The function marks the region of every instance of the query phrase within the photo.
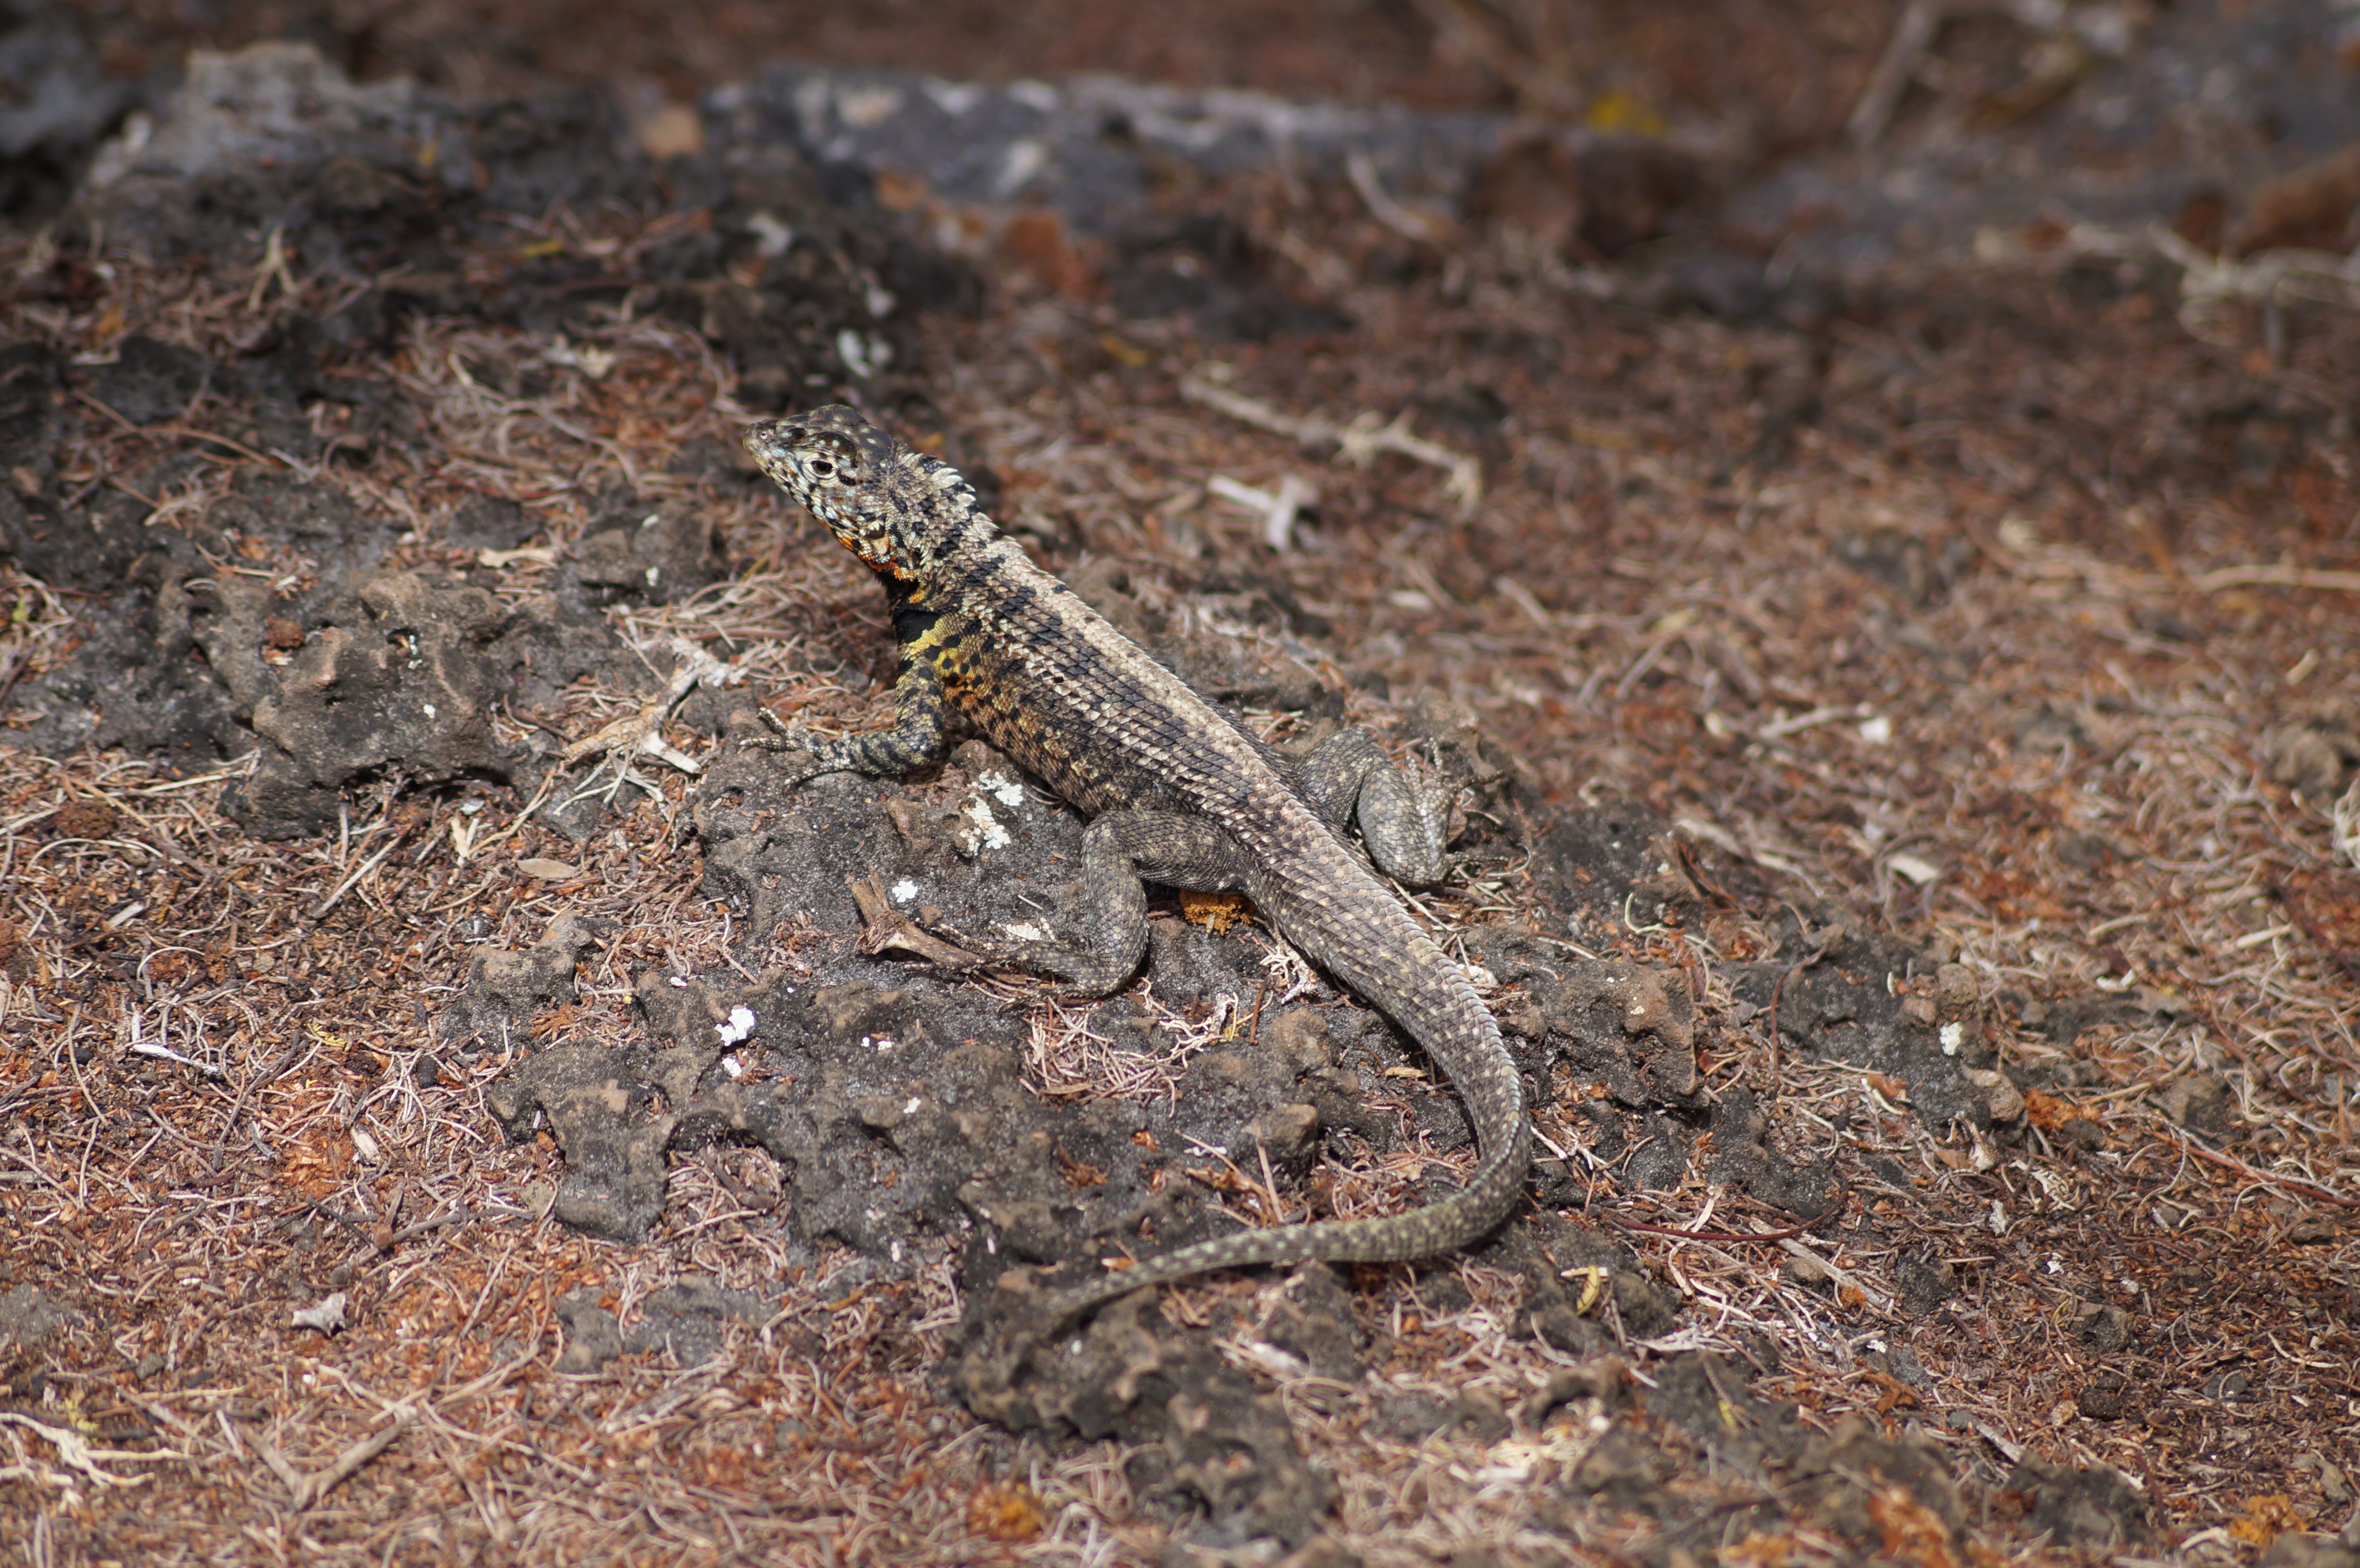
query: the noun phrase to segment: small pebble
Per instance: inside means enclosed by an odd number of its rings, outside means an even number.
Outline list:
[[[2125,1377],[2114,1368],[2101,1368],[2091,1375],[2076,1392],[2076,1403],[2081,1414],[2092,1419],[2106,1421],[2118,1420],[2135,1412],[2133,1391]]]

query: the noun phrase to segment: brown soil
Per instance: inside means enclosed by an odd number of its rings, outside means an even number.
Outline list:
[[[1240,1332],[1220,1351],[1277,1401],[1334,1497],[1301,1562],[1729,1562],[2241,1559],[2353,1515],[2360,1429],[2360,878],[2333,814],[2360,763],[2360,527],[2349,423],[2360,321],[2338,303],[2184,314],[2170,270],[2048,249],[1891,273],[1804,321],[1726,321],[1591,298],[1480,223],[1417,243],[1337,187],[1269,179],[1166,194],[1241,224],[1257,275],[1352,330],[1228,345],[1116,312],[1099,276],[992,269],[981,314],[924,317],[909,380],[878,401],[999,479],[1001,518],[1059,569],[1114,561],[1131,602],[1181,622],[1235,605],[1207,577],[1251,569],[1325,627],[1279,629],[1371,720],[1437,692],[1473,711],[1533,822],[1627,797],[1675,825],[1660,920],[1553,910],[1505,825],[1473,823],[1483,875],[1431,911],[1455,929],[1524,925],[1686,978],[1706,1089],[1759,1102],[1765,1148],[1842,1181],[1839,1215],[1794,1214],[1706,1179],[1710,1146],[1656,1186],[1585,1149],[1584,1083],[1541,1107],[1576,1216],[1635,1254],[1633,1279],[1677,1315],[1654,1340],[1612,1326],[1622,1370],[1601,1375],[1520,1327],[1517,1264],[1504,1256],[1355,1275],[1340,1294],[1370,1377],[1343,1382]],[[331,831],[281,843],[247,835],[221,804],[248,767],[0,749],[0,1511],[24,1561],[1153,1562],[1191,1519],[1113,1443],[1012,1436],[960,1410],[937,1380],[969,1290],[941,1243],[912,1277],[844,1286],[850,1251],[789,1234],[778,1160],[742,1143],[673,1154],[661,1218],[639,1243],[594,1242],[551,1219],[566,1166],[551,1134],[505,1142],[486,1105],[531,1042],[624,1044],[645,972],[725,974],[739,961],[688,822],[694,781],[643,758],[639,803],[570,840],[481,773],[359,779]],[[331,370],[389,391],[311,400],[319,473],[392,536],[399,563],[482,577],[504,604],[554,586],[621,494],[679,504],[720,528],[727,591],[616,611],[617,636],[650,650],[676,634],[758,671],[776,706],[859,720],[890,655],[872,585],[707,444],[748,408],[713,335],[657,315],[570,324],[570,346],[425,303],[388,345],[341,350]],[[1010,77],[1085,68],[1446,106],[1524,102],[1622,60],[1656,102],[1757,100],[1797,142],[1833,129],[1882,46],[1887,8],[1729,5],[1714,49],[1625,8],[1523,82],[1466,38],[1437,55],[1434,16],[1497,19],[1488,7],[1330,7],[1265,49],[1253,10],[996,15],[732,6],[694,27],[627,7],[400,8],[363,27],[288,12],[370,72],[418,66],[467,92],[635,71],[685,87],[777,54]],[[138,332],[227,360],[327,301],[197,264],[111,265],[22,239],[1,336],[98,360]],[[139,429],[67,399],[41,493],[134,495],[191,528],[251,463],[254,426],[208,423],[204,399]],[[1908,1082],[1846,1058],[1833,1007],[1800,1011],[1828,971],[1962,1045],[1985,1116],[1924,1116]],[[1479,506],[1399,454],[1356,467],[1218,413],[1187,388],[1209,379],[1287,418],[1394,419],[1481,466]],[[529,949],[560,914],[604,920],[504,1043],[437,1035],[478,948]],[[1,563],[0,682],[31,692],[96,634],[79,593]],[[628,212],[553,212],[450,267],[473,283],[554,253],[614,257],[668,237]],[[497,745],[637,735],[652,691],[585,679],[501,715]],[[94,7],[118,62],[282,25],[270,8],[224,6],[209,25]],[[477,493],[523,499],[542,549],[486,568],[449,521]],[[1208,482],[1317,490],[1284,553]],[[317,567],[255,529],[219,572],[277,583]],[[781,935],[765,963],[852,962],[850,922]],[[1709,1426],[1775,1428],[1785,1401],[1801,1435],[1748,1471]],[[1168,1312],[1207,1322],[1262,1283],[1229,1279],[1176,1293]],[[1072,1021],[1016,989],[1051,1057]],[[634,1335],[591,1367],[558,1358],[599,1330]],[[1232,1167],[1223,1193],[1253,1214],[1282,1201]],[[594,746],[545,777],[573,790],[607,754]],[[351,1325],[333,1335],[291,1320],[335,1297]],[[661,731],[703,756],[719,717]]]

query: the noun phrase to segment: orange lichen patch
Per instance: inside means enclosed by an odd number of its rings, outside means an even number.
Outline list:
[[[2261,1548],[2268,1548],[2280,1534],[2307,1529],[2310,1518],[2285,1494],[2260,1494],[2245,1498],[2242,1513],[2225,1527],[2238,1540]]]
[[[1223,932],[1252,920],[1253,907],[1250,899],[1239,893],[1208,893],[1183,890],[1178,895],[1183,919],[1217,933]]]
[[[2027,1115],[2033,1125],[2044,1132],[2054,1133],[2060,1131],[2068,1122],[2079,1120],[2103,1123],[2103,1116],[2098,1109],[2070,1102],[2043,1090],[2027,1088],[2022,1091]]]
[[[1020,1481],[990,1481],[977,1488],[970,1499],[967,1517],[972,1529],[990,1541],[1011,1544],[1036,1539],[1046,1526],[1046,1516],[1040,1497],[1030,1485]]]

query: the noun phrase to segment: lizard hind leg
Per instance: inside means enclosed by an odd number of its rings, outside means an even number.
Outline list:
[[[1245,887],[1252,861],[1227,832],[1206,819],[1168,812],[1123,810],[1100,815],[1085,831],[1082,848],[1081,942],[1043,942],[1022,944],[1005,954],[1007,963],[1058,976],[1077,996],[1109,996],[1138,970],[1148,943],[1145,882],[1194,891],[1229,891]]]
[[[1366,847],[1379,866],[1402,883],[1422,887],[1440,883],[1449,868],[1444,844],[1449,804],[1448,791],[1422,786],[1393,763],[1366,730],[1349,726],[1327,736],[1296,763],[1296,782],[1305,799],[1325,819],[1338,829],[1356,818]]]

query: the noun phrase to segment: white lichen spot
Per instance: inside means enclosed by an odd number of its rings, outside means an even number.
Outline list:
[[[715,1026],[724,1048],[737,1045],[751,1036],[756,1027],[756,1017],[750,1008],[742,1004],[733,1008],[725,1021]]]
[[[923,1102],[920,1096],[912,1096],[908,1100],[903,1108],[903,1116],[914,1115],[921,1108]]]
[[[899,113],[906,101],[903,92],[892,86],[862,84],[839,87],[836,94],[836,111],[844,123],[858,128],[871,128]]]
[[[980,774],[977,780],[978,788],[998,799],[1001,804],[1012,809],[1021,807],[1024,803],[1025,792],[1022,782],[996,770]]]
[[[874,364],[869,352],[869,344],[858,333],[847,327],[836,332],[836,345],[839,359],[856,376],[865,379],[873,376],[880,366]]]
[[[1858,734],[1864,743],[1874,746],[1880,746],[1889,743],[1892,738],[1893,729],[1890,718],[1878,714],[1866,720],[1858,726]]]
[[[784,255],[792,247],[795,237],[793,229],[768,211],[758,211],[746,220],[746,230],[756,237],[758,255],[766,260]]]
[[[429,720],[435,719],[438,715],[435,704],[430,702],[421,704],[422,713]]]
[[[919,891],[918,885],[912,880],[905,877],[896,882],[890,890],[890,898],[894,903],[904,904],[915,898]]]
[[[946,114],[956,118],[967,114],[984,95],[981,87],[965,83],[956,83],[929,78],[921,84],[923,90]]]
[[[959,847],[967,856],[973,857],[984,849],[999,850],[1007,847],[1013,840],[991,811],[988,802],[978,796],[969,800],[962,812],[973,825],[971,830],[959,834]]]
[[[1939,1032],[1940,1048],[1946,1056],[1957,1056],[1963,1041],[1963,1027],[1960,1022],[1954,1021],[1941,1025]]]
[[[727,1074],[733,1080],[742,1077],[745,1070],[739,1059],[733,1055],[725,1055],[720,1060],[719,1064]]]
[[[863,1049],[869,1049],[880,1051],[887,1051],[892,1050],[895,1043],[891,1037],[880,1035],[876,1036],[864,1035],[859,1042]]]
[[[326,1297],[310,1308],[297,1309],[292,1315],[292,1326],[313,1329],[324,1335],[333,1336],[349,1325],[346,1310],[349,1303],[345,1292],[338,1291]]]
[[[996,183],[996,194],[1003,198],[1014,195],[1045,169],[1050,162],[1049,149],[1041,142],[1032,138],[1022,138],[1008,146]]]
[[[1046,933],[1042,928],[1030,922],[1019,922],[1001,925],[1000,929],[1004,934],[1020,941],[1028,942],[1041,942],[1046,940]]]
[[[1905,853],[1890,855],[1885,864],[1896,873],[1916,886],[1923,887],[1936,880],[1941,874],[1940,868],[1921,857]]]

